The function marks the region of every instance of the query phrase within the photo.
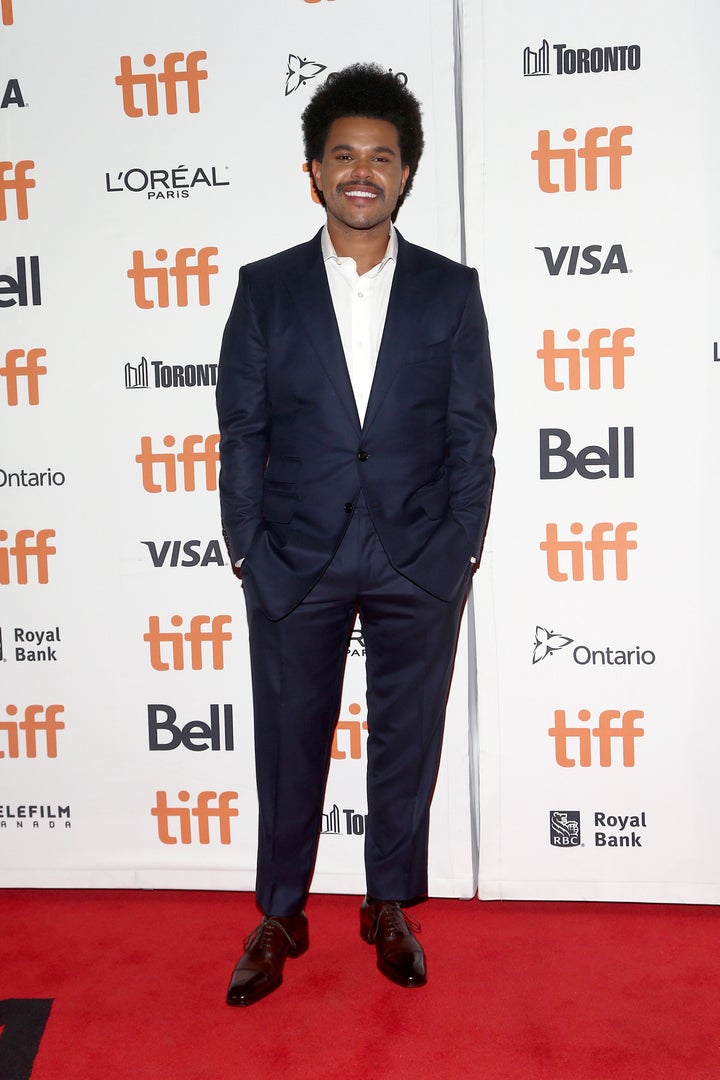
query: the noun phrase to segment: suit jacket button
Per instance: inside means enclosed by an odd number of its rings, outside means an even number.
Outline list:
[[[369,453],[363,450],[360,450],[357,455],[359,461],[363,462],[367,461],[369,457]]]
[[[344,510],[346,514],[350,514],[353,510],[353,504],[349,502],[347,502],[344,506]]]

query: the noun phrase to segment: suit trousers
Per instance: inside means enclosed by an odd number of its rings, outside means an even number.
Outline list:
[[[439,762],[447,700],[461,616],[470,577],[470,566],[457,595],[447,602],[434,597],[397,572],[386,555],[361,497],[339,547],[317,584],[297,607],[278,621],[266,617],[254,595],[252,565],[242,568],[248,617],[253,693],[256,771],[259,806],[259,828],[256,892],[259,908],[269,916],[291,916],[302,911],[310,884],[317,850],[333,736],[340,709],[344,671],[354,619],[359,611],[365,648],[367,688],[367,825],[365,835],[366,892],[377,899],[406,901],[426,895],[429,810]]]

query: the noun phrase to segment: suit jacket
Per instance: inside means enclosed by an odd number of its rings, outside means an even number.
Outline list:
[[[360,423],[329,290],[319,232],[311,241],[242,268],[233,307],[224,332],[218,375],[217,402],[220,431],[220,494],[223,525],[233,563],[244,557],[242,575],[248,574],[269,618],[281,618],[297,605],[317,581],[339,545],[361,491],[388,559],[399,572],[435,596],[448,600],[461,585],[471,556],[479,557],[488,514],[494,471],[492,448],[495,431],[492,378],[487,330],[476,271],[398,238],[398,254],[382,340],[364,422]]]

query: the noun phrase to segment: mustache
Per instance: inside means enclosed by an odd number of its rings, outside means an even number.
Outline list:
[[[359,188],[372,191],[378,194],[379,196],[384,197],[384,190],[378,185],[371,182],[363,181],[357,181],[359,182],[340,184],[337,186],[336,191],[339,194],[343,194],[347,191]]]

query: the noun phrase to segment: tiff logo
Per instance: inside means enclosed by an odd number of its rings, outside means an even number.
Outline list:
[[[585,552],[590,552],[592,580],[597,581],[605,580],[605,557],[607,552],[613,552],[615,557],[615,580],[624,581],[628,579],[628,551],[637,549],[637,542],[628,538],[637,528],[636,522],[623,522],[615,526],[607,521],[592,525],[590,540],[559,540],[557,523],[547,523],[546,528],[546,538],[538,545],[547,555],[547,572],[551,580],[561,582],[568,581],[568,573],[560,568],[560,553],[570,554],[569,566],[572,581],[581,581],[585,579]],[[585,527],[580,522],[573,522],[569,531],[575,536],[581,536]]]
[[[348,756],[348,751],[340,747],[340,733],[347,732],[348,736],[349,755],[351,759],[356,760],[362,758],[362,732],[368,732],[367,720],[362,722],[358,719],[339,720],[336,726],[333,738],[331,757],[337,760],[345,760]],[[349,713],[354,717],[358,717],[363,708],[357,703],[351,703],[348,708]]]
[[[39,404],[40,377],[47,374],[47,369],[44,365],[40,365],[38,361],[47,355],[45,349],[36,348],[26,351],[19,349],[11,349],[6,353],[4,364],[0,368],[0,375],[5,381],[6,398],[8,406],[18,406],[20,381],[24,381],[28,405],[35,406]]]
[[[163,844],[174,845],[179,842],[185,846],[194,843],[193,832],[200,844],[206,845],[210,843],[210,823],[213,818],[217,821],[218,833],[220,843],[228,846],[231,842],[231,819],[239,816],[238,809],[230,805],[238,799],[238,791],[229,791],[218,793],[210,790],[198,792],[196,806],[169,806],[167,791],[156,791],[156,804],[151,810],[152,816],[156,818],[159,839]],[[190,793],[186,790],[180,790],[177,796],[179,802],[185,804],[190,802]],[[179,835],[171,831],[171,822],[173,818],[179,830]]]
[[[52,705],[46,706],[34,704],[26,706],[24,710],[23,719],[17,720],[19,708],[14,704],[6,706],[7,719],[0,719],[0,732],[6,736],[7,756],[11,758],[21,757],[21,741],[24,749],[24,756],[28,758],[38,758],[38,735],[42,735],[44,739],[46,758],[54,758],[58,757],[57,745],[57,732],[65,729],[65,724],[57,716],[65,711],[63,705]],[[6,757],[6,751],[0,746],[0,758]]]
[[[141,451],[135,458],[136,462],[141,465],[143,487],[148,493],[171,492],[177,491],[177,464],[182,465],[183,491],[192,492],[196,490],[196,466],[201,465],[204,469],[205,491],[217,491],[217,469],[219,461],[219,433],[207,436],[197,435],[187,435],[183,440],[183,449],[177,453],[154,451],[151,436],[141,436]],[[169,450],[176,445],[174,436],[168,435],[163,438],[163,444]],[[160,466],[161,481],[156,481],[155,466]]]
[[[38,584],[47,584],[49,577],[49,556],[56,554],[56,548],[49,545],[48,541],[56,535],[54,530],[46,529],[35,532],[31,530],[20,530],[16,533],[14,545],[8,547],[3,542],[9,539],[7,531],[0,529],[0,585],[11,584],[11,564],[14,559],[15,578],[18,585],[29,584],[29,562],[34,561]]]
[[[577,344],[581,338],[581,332],[574,328],[567,331],[567,339],[573,345],[556,345],[555,330],[549,329],[543,330],[543,347],[537,351],[537,356],[543,363],[543,375],[545,387],[551,391],[578,390],[582,389],[599,390],[611,379],[612,389],[623,389],[625,385],[625,360],[635,355],[635,349],[627,343],[635,334],[634,329],[622,327],[613,331],[606,328],[598,328],[590,331],[587,343],[581,350]]]
[[[600,767],[611,767],[614,743],[618,745],[622,755],[622,765],[629,768],[635,766],[635,741],[644,735],[644,729],[635,726],[635,721],[644,718],[644,712],[640,710],[628,710],[624,712],[611,708],[600,712],[596,726],[592,728],[585,726],[568,726],[565,710],[559,709],[554,711],[554,725],[547,731],[555,743],[555,756],[557,764],[564,768],[589,767],[593,764],[593,745],[598,749]],[[582,709],[578,711],[578,721],[586,725],[592,718],[590,710]],[[568,739],[577,739],[578,758],[570,757],[568,751]]]
[[[153,309],[156,305],[156,301],[148,296],[146,286],[152,279],[156,284],[157,307],[164,308],[170,307],[170,295],[169,278],[175,279],[175,301],[178,307],[189,306],[189,277],[197,278],[198,304],[207,307],[210,303],[210,276],[218,273],[218,266],[210,263],[210,257],[218,255],[218,247],[205,247],[198,250],[188,247],[177,250],[174,264],[169,267],[160,266],[146,267],[142,250],[134,250],[132,266],[127,272],[127,276],[133,283],[135,304],[142,309]],[[164,262],[168,257],[167,249],[156,249],[155,256],[159,262]]]
[[[186,84],[188,112],[192,114],[200,112],[199,84],[208,77],[207,71],[199,68],[199,62],[207,59],[206,51],[193,51],[186,55],[180,52],[169,52],[162,62],[162,72],[133,73],[132,58],[126,55],[120,57],[120,73],[115,79],[115,83],[121,88],[124,112],[130,117],[140,117],[144,115],[143,107],[136,102],[136,89],[143,88],[144,105],[148,116],[157,116],[159,112],[159,102],[158,83],[164,87],[165,110],[168,115],[178,114],[178,83]],[[148,53],[143,58],[144,68],[153,68],[157,61],[154,54]]]
[[[143,635],[143,639],[149,646],[151,667],[156,671],[184,670],[187,655],[189,655],[191,670],[203,670],[203,653],[209,651],[213,669],[219,670],[224,668],[224,643],[232,640],[232,634],[223,628],[232,622],[231,616],[223,615],[214,616],[196,615],[191,617],[189,630],[182,633],[183,616],[173,615],[169,621],[175,629],[171,631],[161,631],[159,617],[154,615],[148,619],[148,632]],[[164,654],[169,656],[169,661],[164,658]],[[170,646],[167,651],[162,646]]]
[[[0,22],[4,25],[13,25],[14,20],[13,5],[13,0],[0,0]]]
[[[622,158],[632,154],[632,147],[623,143],[624,137],[633,133],[632,127],[623,124],[610,130],[605,127],[593,127],[587,131],[581,148],[552,148],[550,142],[550,131],[546,129],[538,131],[538,147],[531,152],[531,159],[538,162],[538,182],[541,190],[548,193],[560,192],[560,185],[552,177],[552,165],[556,160],[562,163],[561,172],[563,188],[566,193],[577,189],[577,159],[584,161],[584,185],[586,191],[596,191],[598,187],[598,160],[605,157],[608,162],[608,177],[610,190],[619,190],[622,186]],[[575,128],[566,128],[563,133],[565,143],[573,143],[578,136]],[[607,138],[607,145],[600,142]]]
[[[28,191],[36,186],[35,180],[30,178],[28,174],[34,167],[35,163],[31,160],[18,161],[15,165],[9,161],[0,161],[0,221],[8,220],[7,192],[12,191],[15,195],[15,203],[18,220],[27,220],[29,215],[28,202]]]

